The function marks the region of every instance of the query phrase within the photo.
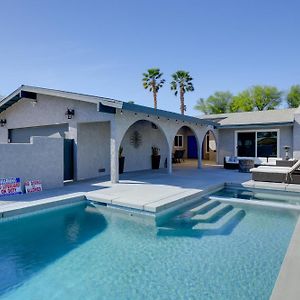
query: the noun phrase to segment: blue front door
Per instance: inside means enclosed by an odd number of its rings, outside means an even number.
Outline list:
[[[198,159],[198,152],[197,145],[197,141],[195,136],[188,136],[187,139],[187,154],[188,158],[194,159]]]

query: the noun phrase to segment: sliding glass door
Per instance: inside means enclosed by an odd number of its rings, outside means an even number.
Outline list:
[[[242,157],[255,157],[255,145],[256,133],[254,132],[238,132],[237,139],[237,156]]]
[[[277,157],[277,134],[276,130],[271,132],[257,132],[257,156],[260,157]]]
[[[236,143],[237,151],[237,156],[242,157],[278,157],[278,130],[272,130],[270,131],[251,131],[237,132],[237,145]]]

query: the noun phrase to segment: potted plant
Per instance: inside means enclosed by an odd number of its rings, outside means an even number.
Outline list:
[[[122,154],[123,154],[123,148],[124,147],[120,146],[119,151],[119,174],[122,174],[124,172],[124,168],[125,158]]]
[[[159,169],[160,163],[160,158],[161,158],[159,154],[160,150],[158,147],[154,146],[152,148],[152,157],[151,155],[152,163],[152,169]]]

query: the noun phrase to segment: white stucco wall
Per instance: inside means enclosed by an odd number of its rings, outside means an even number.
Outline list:
[[[23,184],[27,180],[36,180],[38,179],[42,181],[43,187],[45,189],[60,187],[63,185],[63,138],[32,137],[31,143],[25,144],[0,144],[0,162],[1,166],[0,171],[0,178],[20,177]]]
[[[0,127],[0,143],[7,143],[8,135],[7,129],[31,127],[49,125],[54,125],[69,123],[69,124],[87,122],[109,121],[113,119],[114,115],[103,113],[99,113],[97,110],[97,105],[92,103],[55,97],[44,95],[37,95],[37,104],[33,105],[31,100],[27,99],[22,99],[2,113],[0,115],[0,119],[7,119],[7,125],[4,127]],[[75,115],[73,119],[68,120],[65,115],[67,108],[75,109]],[[75,138],[75,136],[68,136],[68,138]]]
[[[160,150],[161,159],[160,162],[160,168],[164,168],[165,161],[168,156],[168,144],[167,140],[162,131],[158,128],[154,129],[151,125],[151,122],[145,121],[139,121],[129,128],[124,137],[121,144],[123,148],[123,156],[125,156],[125,165],[124,170],[125,172],[132,171],[151,169],[151,164],[152,146],[158,147]],[[131,142],[131,138],[135,131],[139,133],[141,137],[141,144],[136,148]]]
[[[98,177],[102,175],[106,175],[110,173],[110,122],[97,122],[95,123],[83,123],[79,124],[78,128],[77,165],[77,179],[79,180]],[[99,169],[105,169],[105,172],[99,172]]]

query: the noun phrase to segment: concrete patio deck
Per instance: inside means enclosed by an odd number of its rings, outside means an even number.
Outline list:
[[[226,170],[220,167],[204,167],[201,169],[179,168],[175,168],[173,174],[169,175],[165,170],[136,172],[123,174],[119,184],[113,184],[106,178],[100,178],[93,180],[78,182],[67,184],[61,189],[48,190],[37,194],[32,194],[4,197],[0,198],[0,217],[6,217],[39,209],[43,206],[47,206],[63,204],[75,198],[83,199],[87,198],[91,200],[100,202],[138,210],[150,213],[157,213],[171,206],[176,202],[178,204],[186,201],[197,194],[205,193],[221,185],[225,182],[241,183],[249,180],[250,175],[233,170]]]

